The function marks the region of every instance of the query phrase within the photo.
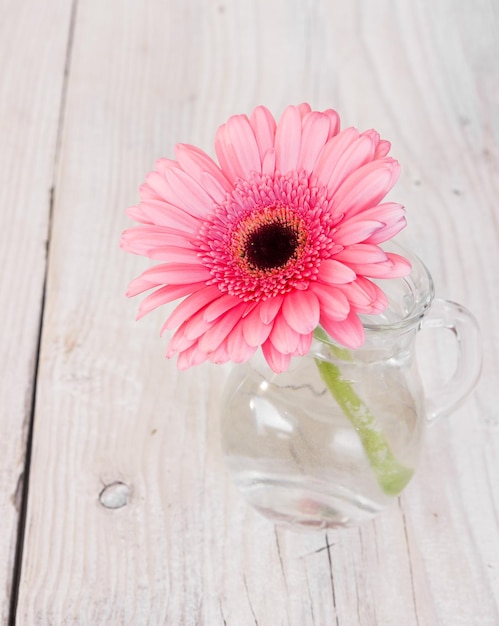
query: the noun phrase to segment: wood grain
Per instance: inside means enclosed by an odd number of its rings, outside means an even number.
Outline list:
[[[499,285],[491,268],[499,266],[497,205],[499,125],[498,16],[494,3],[454,1],[408,3],[313,0],[248,0],[244,2],[151,0],[78,0],[58,165],[53,195],[53,222],[36,403],[29,495],[17,617],[17,624],[249,625],[272,626],[401,626],[495,626],[499,621],[499,471],[499,428],[496,393]],[[431,428],[420,472],[397,506],[361,529],[306,535],[277,530],[245,506],[224,472],[218,438],[218,406],[228,368],[203,366],[181,373],[163,358],[164,343],[156,338],[165,310],[137,323],[132,322],[137,305],[122,298],[127,282],[148,264],[118,251],[119,233],[127,224],[123,209],[137,200],[136,189],[158,156],[171,156],[174,142],[194,143],[210,151],[215,128],[233,112],[248,112],[261,101],[278,114],[287,103],[309,100],[315,108],[337,107],[346,124],[377,128],[392,141],[394,153],[405,166],[395,195],[407,205],[410,225],[403,237],[429,264],[440,295],[459,300],[474,310],[485,332],[485,365],[480,388],[452,418]],[[63,67],[44,82],[60,94]]]
[[[2,218],[0,233],[0,260],[1,264],[0,297],[2,320],[0,327],[0,360],[3,366],[0,383],[0,550],[0,623],[6,623],[11,599],[18,526],[26,470],[25,455],[31,418],[44,284],[47,246],[62,95],[70,12],[67,2],[54,0],[49,15],[43,2],[23,3],[3,3],[0,25],[0,131],[2,148],[0,152],[0,202]]]

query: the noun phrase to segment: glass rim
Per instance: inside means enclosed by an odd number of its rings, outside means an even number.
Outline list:
[[[408,259],[412,267],[410,272],[405,276],[397,278],[379,280],[379,286],[386,294],[386,288],[396,283],[405,285],[405,291],[416,296],[412,308],[400,319],[392,322],[384,321],[376,321],[376,316],[358,314],[363,326],[366,331],[394,330],[407,328],[413,326],[421,320],[429,309],[435,296],[434,283],[431,274],[425,264],[414,252],[395,242],[391,242],[385,246],[381,246],[387,251],[396,253]],[[417,281],[423,284],[423,288],[415,286]]]

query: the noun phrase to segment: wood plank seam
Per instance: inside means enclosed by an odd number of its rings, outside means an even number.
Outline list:
[[[28,423],[26,441],[26,448],[24,472],[20,475],[18,490],[20,494],[20,502],[17,534],[11,586],[11,595],[9,611],[9,626],[15,626],[19,591],[19,586],[22,570],[23,551],[29,491],[29,482],[33,440],[34,423],[36,411],[37,379],[41,349],[46,299],[47,282],[50,253],[50,246],[56,191],[56,179],[62,143],[67,94],[77,13],[78,0],[73,0],[68,27],[68,35],[58,118],[56,142],[52,170],[52,183],[50,191],[45,260],[41,307],[33,368],[33,386],[29,414],[27,418]]]

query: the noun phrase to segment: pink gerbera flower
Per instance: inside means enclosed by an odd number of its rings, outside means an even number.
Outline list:
[[[160,159],[140,189],[141,203],[127,211],[129,216],[143,225],[124,231],[121,245],[125,250],[161,261],[130,283],[128,296],[155,289],[141,304],[138,318],[162,304],[184,297],[161,329],[176,329],[167,349],[168,358],[178,353],[178,366],[183,369],[208,359],[216,363],[247,361],[260,346],[268,363],[276,373],[286,369],[292,356],[308,353],[315,328],[320,325],[334,340],[352,349],[362,346],[365,332],[357,314],[378,314],[388,305],[383,291],[369,278],[391,278],[406,274],[411,267],[403,257],[383,251],[378,245],[394,236],[405,225],[404,208],[397,203],[380,203],[398,178],[399,164],[387,155],[390,147],[373,129],[362,133],[352,127],[340,131],[338,114],[334,111],[313,112],[308,104],[287,107],[277,124],[268,109],[258,106],[250,116],[234,115],[217,131],[215,147],[220,166],[197,147],[180,144],[175,147],[176,160]]]

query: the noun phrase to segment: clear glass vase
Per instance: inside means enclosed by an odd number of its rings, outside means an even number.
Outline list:
[[[412,261],[412,273],[404,278],[381,281],[391,303],[383,315],[365,318],[366,341],[361,349],[353,351],[338,346],[319,327],[309,355],[295,358],[286,373],[274,374],[259,352],[249,363],[235,368],[225,390],[221,422],[223,451],[228,469],[238,489],[252,506],[275,522],[298,528],[323,528],[356,525],[380,512],[401,493],[413,475],[417,465],[425,428],[428,422],[454,408],[473,388],[480,372],[481,354],[477,325],[472,315],[456,303],[434,299],[431,276],[419,259],[406,251],[401,252]],[[418,331],[426,327],[451,329],[457,341],[458,363],[452,379],[431,398],[425,398],[415,356],[415,339]]]

